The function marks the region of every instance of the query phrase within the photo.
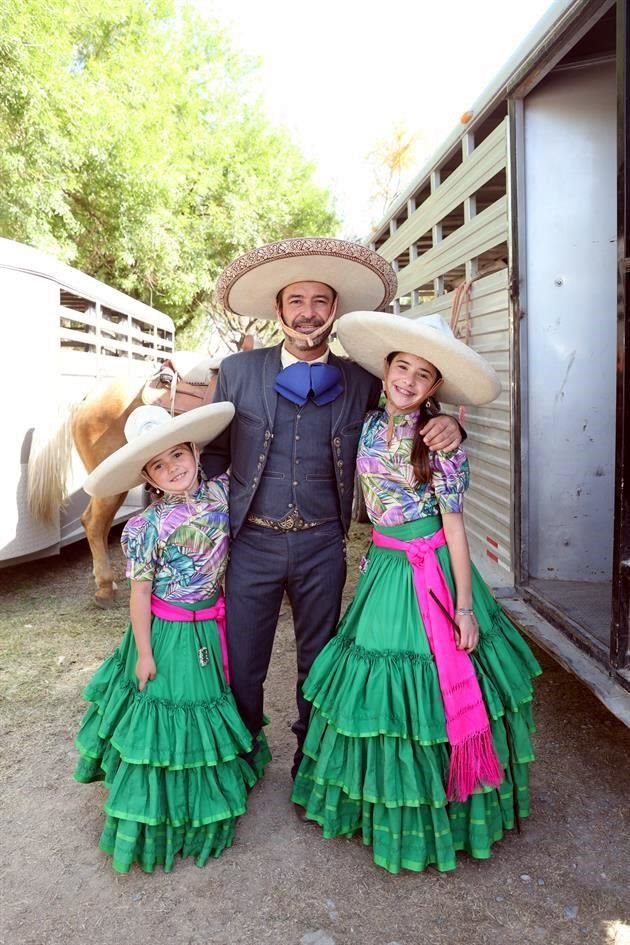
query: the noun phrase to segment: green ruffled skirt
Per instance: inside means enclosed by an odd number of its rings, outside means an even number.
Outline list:
[[[261,776],[270,757],[264,735],[259,736],[260,743],[251,765],[244,756],[252,750],[252,738],[240,717],[223,672],[218,630],[215,620],[197,621],[198,640],[192,622],[167,621],[153,616],[151,638],[158,675],[139,692],[135,672],[137,652],[131,626],[127,628],[120,645],[95,673],[82,695],[91,703],[83,719],[75,743],[80,755],[74,777],[82,783],[103,780],[108,790],[100,848],[111,856],[114,870],[126,873],[134,862],[150,873],[158,864],[171,871],[176,855],[193,857],[200,867],[232,844],[236,820],[247,809],[247,792]],[[190,611],[213,605],[214,599],[191,604],[176,603]],[[209,662],[201,667],[198,656],[200,642],[208,648]]]
[[[430,863],[442,871],[455,869],[457,850],[479,859],[489,858],[492,844],[530,813],[528,767],[533,758],[532,679],[542,671],[530,650],[473,566],[473,606],[480,630],[480,642],[471,656],[491,723],[493,741],[506,775],[499,789],[483,788],[464,802],[449,802],[445,796],[450,752],[436,667],[419,612],[412,571],[404,553],[371,546],[353,600],[338,627],[337,634],[318,656],[304,684],[304,695],[313,705],[302,761],[291,798],[305,809],[308,817],[321,825],[324,837],[351,836],[360,831],[364,844],[372,846],[374,862],[395,874],[403,868],[422,872]],[[441,521],[434,517],[378,531],[404,541],[434,533]],[[448,550],[445,545],[436,552],[452,594],[454,586]]]

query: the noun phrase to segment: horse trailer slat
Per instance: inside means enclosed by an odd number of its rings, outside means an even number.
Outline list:
[[[505,123],[496,129],[472,153],[435,191],[408,219],[395,230],[390,238],[379,247],[379,253],[392,261],[429,230],[435,221],[441,220],[506,166],[506,127]]]
[[[501,243],[506,239],[508,230],[507,211],[507,197],[502,197],[483,211],[468,224],[464,224],[418,259],[401,270],[399,274],[399,295],[405,295],[433,279],[435,271],[445,273]]]

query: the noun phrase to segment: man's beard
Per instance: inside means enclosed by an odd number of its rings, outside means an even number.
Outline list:
[[[285,335],[288,341],[297,349],[303,351],[307,351],[322,344],[330,335],[332,330],[332,326],[322,329],[326,322],[321,322],[310,335],[300,338],[296,338]],[[293,330],[301,332],[306,325],[301,327],[295,325]],[[284,321],[280,322],[284,327]],[[310,343],[306,339],[310,339]]]

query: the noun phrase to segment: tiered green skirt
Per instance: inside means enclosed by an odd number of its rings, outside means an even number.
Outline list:
[[[233,842],[236,819],[247,810],[247,791],[259,780],[270,757],[263,734],[253,767],[244,757],[252,748],[252,738],[241,719],[224,676],[216,621],[197,621],[198,639],[192,622],[166,621],[153,617],[151,639],[158,674],[140,693],[135,674],[137,652],[131,627],[127,628],[120,645],[91,678],[83,694],[90,703],[75,742],[80,755],[74,776],[79,782],[104,781],[109,793],[104,807],[106,818],[99,846],[111,856],[114,870],[126,873],[134,862],[150,873],[158,864],[171,871],[176,855],[191,856],[200,867],[211,857],[217,857]],[[208,647],[209,663],[200,666],[198,654],[200,643]],[[191,610],[211,606],[214,601],[206,600],[193,605],[177,604]]]
[[[351,836],[360,831],[364,844],[372,846],[374,862],[395,874],[403,868],[422,872],[430,863],[442,871],[455,869],[457,850],[479,859],[489,858],[492,844],[530,812],[528,767],[533,758],[532,679],[542,671],[530,650],[501,609],[477,571],[473,567],[473,605],[480,629],[480,642],[471,657],[489,715],[494,743],[506,775],[499,789],[481,789],[463,803],[447,801],[446,793],[449,753],[444,714],[436,667],[419,612],[411,568],[404,553],[371,546],[354,598],[340,624],[337,633],[316,660],[304,685],[304,695],[313,705],[302,761],[291,798],[306,809],[307,816],[321,825],[324,837]],[[379,531],[403,541],[433,533],[441,524],[435,517]],[[455,588],[446,545],[436,552],[452,594]]]

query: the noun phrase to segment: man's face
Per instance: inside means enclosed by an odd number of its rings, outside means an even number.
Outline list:
[[[283,322],[295,330],[307,335],[315,334],[326,322],[331,314],[335,298],[335,294],[332,288],[324,283],[309,281],[291,283],[282,290],[280,298],[280,310]]]

